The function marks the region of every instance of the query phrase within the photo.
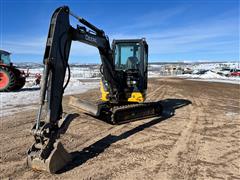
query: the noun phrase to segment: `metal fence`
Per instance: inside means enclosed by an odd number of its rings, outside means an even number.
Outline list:
[[[172,71],[159,71],[159,75],[162,76],[174,76],[183,74],[183,71],[181,70],[176,70]]]

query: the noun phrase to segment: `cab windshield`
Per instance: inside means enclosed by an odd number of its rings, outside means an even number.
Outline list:
[[[140,48],[139,43],[118,43],[120,44],[116,44],[115,51],[115,69],[118,70],[138,69],[139,69],[140,59]]]
[[[1,54],[1,56],[0,63],[8,65],[10,65],[10,55],[8,54]]]

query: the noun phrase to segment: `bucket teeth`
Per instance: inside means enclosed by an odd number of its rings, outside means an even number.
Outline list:
[[[72,160],[71,155],[66,151],[61,142],[57,140],[53,145],[53,149],[47,159],[45,159],[41,158],[40,153],[41,150],[33,150],[33,148],[30,149],[28,153],[27,162],[28,166],[35,170],[42,171],[46,171],[52,173],[54,173],[60,170],[67,164]]]

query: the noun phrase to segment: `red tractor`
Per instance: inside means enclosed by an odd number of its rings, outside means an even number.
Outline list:
[[[11,62],[10,57],[10,53],[6,51],[2,50],[0,50],[0,92],[7,92],[20,90],[25,84],[26,80],[27,74],[24,73],[24,71],[21,71],[14,66],[13,65]]]

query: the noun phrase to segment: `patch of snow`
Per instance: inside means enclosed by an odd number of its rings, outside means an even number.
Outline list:
[[[200,74],[200,78],[207,79],[211,79],[216,78],[221,79],[222,77],[222,76],[213,72],[209,71],[208,70],[205,74],[201,75]]]
[[[30,81],[25,87],[18,92],[4,92],[0,93],[0,107],[1,111],[0,113],[0,117],[2,117],[13,114],[14,113],[29,110],[33,110],[37,108],[34,104],[38,103],[40,95],[40,87],[38,86],[30,86]],[[99,82],[94,81],[92,82],[83,82],[79,80],[73,79],[74,80],[70,81],[65,91],[64,95],[77,94],[82,93],[99,86]]]
[[[203,70],[201,69],[208,70],[218,69],[220,68],[227,67],[231,69],[239,68],[240,67],[240,63],[238,62],[235,62],[231,63],[207,63],[195,64],[191,65],[193,70]]]
[[[39,102],[40,87],[37,85],[35,85],[35,74],[39,73],[39,74],[43,75],[43,66],[38,64],[24,63],[19,64],[19,68],[25,72],[29,72],[29,77],[26,78],[26,83],[24,87],[20,91],[16,92],[12,92],[0,93],[0,118],[14,113],[36,108],[35,104]],[[99,83],[100,75],[99,66],[94,65],[92,66],[70,67],[71,73],[71,78],[69,83],[65,91],[64,95],[79,94],[87,91],[94,88],[99,87]]]
[[[160,77],[160,73],[157,71],[148,71],[148,76],[149,78]]]
[[[178,75],[178,77],[186,78],[190,80],[194,80],[205,81],[214,82],[229,83],[236,84],[240,84],[240,77],[229,77],[223,76],[211,71],[207,71],[206,73],[202,74],[198,75],[200,74],[188,74]]]

